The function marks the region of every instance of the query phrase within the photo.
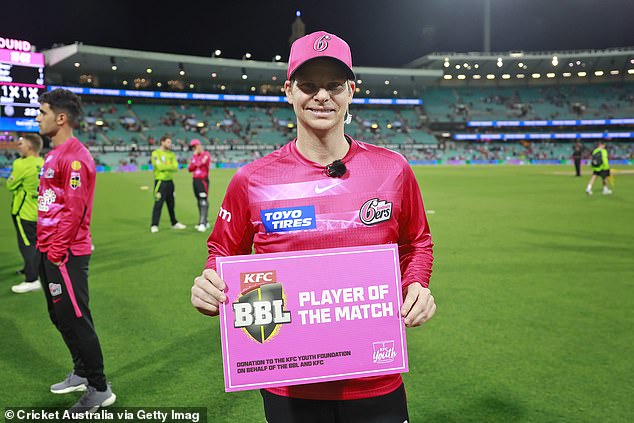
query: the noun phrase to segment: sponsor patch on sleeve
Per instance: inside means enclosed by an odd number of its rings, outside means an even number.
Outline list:
[[[71,172],[70,177],[70,187],[74,190],[75,190],[81,186],[80,172]]]
[[[260,210],[260,214],[266,233],[296,231],[300,230],[315,229],[316,225],[315,208],[312,206],[305,206]]]

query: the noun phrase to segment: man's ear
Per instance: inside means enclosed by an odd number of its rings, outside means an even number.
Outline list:
[[[62,112],[61,112],[57,114],[55,119],[57,124],[60,126],[64,125],[65,122],[67,122],[67,117],[66,113]]]
[[[351,80],[348,81],[350,92],[350,96],[348,102],[350,104],[352,103],[352,99],[354,95],[355,91],[356,85],[355,81]]]
[[[292,81],[288,80],[286,80],[284,84],[284,89],[287,100],[287,101],[289,104],[293,104],[292,97]]]

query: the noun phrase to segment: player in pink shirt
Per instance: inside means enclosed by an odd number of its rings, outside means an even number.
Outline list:
[[[69,90],[58,89],[44,93],[40,98],[40,112],[36,119],[39,124],[41,135],[50,137],[53,149],[46,155],[41,173],[38,201],[37,246],[40,257],[40,279],[43,286],[50,318],[60,333],[68,348],[75,367],[65,380],[50,386],[51,393],[62,394],[77,391],[86,391],[72,409],[78,411],[93,410],[113,404],[116,398],[104,374],[103,355],[89,308],[88,269],[91,256],[91,239],[90,226],[96,177],[95,164],[89,151],[73,134],[73,128],[78,124],[82,111],[81,100]]]
[[[320,31],[298,39],[291,47],[285,92],[297,119],[297,137],[282,148],[240,169],[230,182],[213,230],[208,240],[209,253],[206,268],[195,280],[192,289],[192,305],[202,313],[214,316],[219,314],[219,304],[226,301],[225,285],[216,272],[216,257],[255,253],[261,253],[398,243],[404,300],[401,314],[407,327],[419,326],[434,315],[437,306],[428,287],[433,261],[432,242],[419,187],[412,170],[403,156],[387,149],[355,140],[344,134],[344,124],[350,119],[349,109],[355,88],[350,49],[345,41],[332,34]],[[269,423],[290,422],[376,422],[404,422],[409,420],[404,387],[400,374],[262,389],[266,419]]]
[[[204,232],[209,228],[208,217],[208,202],[209,180],[209,171],[211,160],[211,156],[204,148],[199,139],[192,139],[189,145],[194,148],[194,153],[191,158],[188,167],[188,171],[192,173],[194,194],[196,198],[199,212],[199,223],[195,228],[200,232]]]

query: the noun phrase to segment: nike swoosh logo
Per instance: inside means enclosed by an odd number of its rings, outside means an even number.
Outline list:
[[[53,303],[57,303],[57,302],[61,301],[61,298],[55,298],[57,299],[53,299]]]
[[[321,187],[318,185],[316,185],[314,191],[316,192],[314,193],[320,194],[327,191],[332,188],[341,184],[341,182],[337,182],[335,183],[330,185],[324,186],[326,187]]]

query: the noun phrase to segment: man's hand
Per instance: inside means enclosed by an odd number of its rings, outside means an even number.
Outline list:
[[[226,300],[226,296],[223,292],[226,288],[225,283],[213,269],[205,269],[202,274],[194,279],[194,283],[191,290],[192,293],[191,300],[192,305],[201,313],[211,316],[217,316],[219,313],[219,305]]]
[[[58,267],[63,263],[65,262],[65,258],[64,256],[54,255],[50,250],[47,254],[47,256],[48,260],[53,264]]]
[[[432,318],[436,311],[436,306],[434,298],[428,288],[424,288],[420,283],[416,282],[411,284],[406,287],[403,293],[404,297],[403,305],[401,311],[406,327],[414,327],[419,326]]]

